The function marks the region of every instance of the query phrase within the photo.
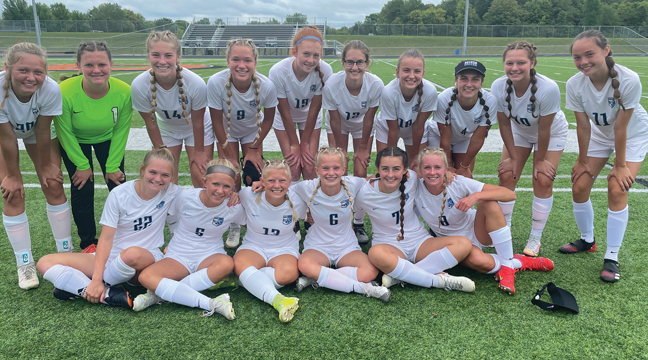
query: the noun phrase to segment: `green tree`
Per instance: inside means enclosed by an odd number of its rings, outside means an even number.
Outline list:
[[[88,11],[89,17],[93,20],[124,20],[125,16],[124,11],[119,4],[115,3],[102,3]]]
[[[394,19],[400,16],[401,12],[404,7],[404,0],[390,0],[384,5],[379,14],[378,19],[378,23],[383,24],[389,24],[393,23]]]
[[[70,16],[70,12],[64,3],[55,3],[50,6],[51,13],[55,20],[69,20]]]
[[[532,0],[525,3],[524,8],[527,14],[526,21],[527,24],[550,25],[554,24],[554,11],[553,6],[550,0]]]
[[[195,22],[196,24],[200,24],[209,25],[211,23],[209,19],[209,18],[206,17],[201,19],[200,20]]]
[[[605,26],[612,26],[623,25],[620,20],[615,8],[617,6],[603,3],[601,3],[601,14],[604,14],[601,17],[600,25]]]
[[[586,0],[582,12],[580,24],[586,26],[590,26],[599,25],[602,13],[601,12],[601,4],[600,0]]]
[[[161,18],[159,19],[155,19],[154,22],[155,26],[158,27],[156,26],[170,25],[174,23],[174,22],[172,19],[168,18]],[[167,28],[166,26],[165,29]]]
[[[128,9],[124,9],[124,19],[131,22],[134,26],[135,31],[136,30],[141,30],[146,28],[146,20],[143,15],[139,13],[135,13],[134,11]]]
[[[48,5],[41,3],[36,3],[36,7],[39,20],[42,21],[50,20],[54,20],[50,9]],[[33,6],[29,6],[28,9],[30,16],[29,18],[33,20]]]
[[[308,24],[307,17],[307,16],[301,13],[295,13],[291,15],[286,15],[285,19],[284,24]]]
[[[643,1],[641,2],[637,2],[631,3],[627,2],[618,5],[617,12],[619,19],[620,23],[626,26],[639,26],[648,24],[648,1]]]
[[[554,24],[559,25],[578,25],[580,22],[580,17],[581,11],[579,10],[583,5],[582,0],[551,0],[553,5],[554,11],[554,15],[555,19]]]
[[[75,10],[70,12],[69,19],[73,21],[66,22],[66,31],[71,32],[87,32],[91,31],[91,28],[88,15],[77,10]]]
[[[408,15],[409,19],[409,24],[442,24],[446,22],[446,14],[444,9],[437,8],[433,5],[429,5],[427,9],[423,10],[414,10]]]
[[[515,0],[493,0],[493,1],[489,9],[482,19],[485,24],[500,25],[517,25],[521,24],[521,20],[525,18],[525,12],[518,4]]]
[[[476,12],[481,19],[484,15],[488,10],[491,5],[493,0],[471,0],[470,3],[471,7],[474,7]]]
[[[465,14],[465,2],[460,0],[457,4],[454,15],[454,24],[464,24]],[[472,25],[476,25],[480,23],[480,19],[475,9],[469,4],[468,24]]]
[[[226,25],[226,24],[222,18],[217,18],[214,22],[213,24],[216,25],[222,26]]]
[[[30,8],[25,0],[3,0],[2,20],[22,20],[33,19],[33,15]]]

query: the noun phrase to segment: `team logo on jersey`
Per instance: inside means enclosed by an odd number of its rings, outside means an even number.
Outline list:
[[[316,92],[317,88],[317,85],[311,85],[310,90],[312,92]]]
[[[249,101],[249,105],[252,107],[256,108],[258,105],[256,101],[257,100],[251,100],[253,101]]]
[[[529,103],[527,106],[527,112],[529,113],[533,113],[533,110],[532,109],[534,104],[533,103]]]
[[[160,209],[164,206],[165,202],[166,201],[161,201],[156,207],[156,209]]]
[[[418,103],[416,104],[412,107],[412,112],[417,112],[419,108],[419,104]]]
[[[39,113],[40,109],[37,107],[33,107],[31,110],[33,114],[33,115],[37,115]]]
[[[341,208],[346,208],[348,207],[350,203],[349,199],[347,199],[342,201],[341,202]]]
[[[449,199],[448,197],[447,202],[449,209],[453,208],[454,207],[454,203],[452,199],[450,197]]]
[[[614,107],[616,103],[616,101],[614,97],[608,97],[608,106],[609,104],[610,108],[614,108]]]
[[[405,201],[408,201],[409,199],[409,193],[406,193],[406,196]]]
[[[367,101],[362,101],[361,104],[361,106],[363,109],[367,108]]]
[[[474,124],[480,124],[482,122],[483,116],[480,115],[480,116],[474,119]]]
[[[217,226],[219,226],[223,224],[224,218],[222,217],[214,217],[212,221],[212,225]]]
[[[293,216],[291,215],[285,215],[284,214],[282,223],[285,225],[289,225],[292,221]]]

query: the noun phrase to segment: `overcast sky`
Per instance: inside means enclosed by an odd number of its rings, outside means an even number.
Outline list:
[[[312,1],[286,0],[210,0],[131,0],[127,1],[95,0],[36,0],[50,5],[56,2],[62,2],[71,10],[77,10],[85,12],[93,7],[105,2],[117,2],[124,8],[140,13],[148,20],[166,17],[176,20],[182,19],[190,21],[195,17],[196,21],[206,16],[213,20],[217,18],[229,19],[230,24],[235,23],[238,16],[240,20],[252,17],[263,17],[262,21],[274,17],[278,19],[297,12],[307,15],[309,22],[314,23],[316,18],[317,23],[323,23],[326,19],[329,25],[334,27],[351,26],[357,21],[362,21],[366,15],[379,12],[388,0],[360,0],[350,1],[344,0]],[[423,0],[424,3],[439,3],[441,0]]]

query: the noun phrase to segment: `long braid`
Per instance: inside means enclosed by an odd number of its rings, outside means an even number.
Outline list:
[[[406,197],[407,199],[405,192],[406,187],[405,184],[407,181],[407,173],[405,173],[402,178],[400,182],[399,191],[401,192],[400,199],[400,211],[399,209],[400,215],[400,234],[401,235],[397,236],[397,241],[402,241],[404,238],[404,207],[406,203]]]
[[[491,127],[491,123],[489,111],[489,106],[487,106],[481,90],[478,92],[478,96],[479,102],[482,107],[482,111],[486,119],[487,131],[486,136],[488,135],[488,131],[489,131]]]
[[[531,105],[531,109],[532,117],[536,118],[539,117],[535,115],[536,106],[535,101],[536,103],[536,98],[535,94],[537,91],[537,80],[536,76],[537,72],[536,72],[535,68],[534,68],[530,70],[531,95],[530,99]]]
[[[421,112],[421,110],[423,91],[423,78],[417,87],[418,99],[417,98],[418,110],[418,114],[422,113]]]
[[[446,203],[447,189],[447,177],[444,173],[443,190],[443,192],[441,209],[440,214],[438,219],[439,221],[438,226],[440,232],[441,225],[442,219],[444,215],[444,211]]]
[[[517,122],[517,116],[513,116],[512,114],[511,95],[513,91],[513,85],[512,80],[508,79],[506,80],[507,86],[507,90],[506,88],[507,95],[505,99],[507,103],[507,108],[509,112],[508,117],[509,120],[513,119]]]
[[[345,190],[349,199],[350,207],[351,212],[353,212],[353,199],[349,189],[346,183],[342,178],[340,181],[340,182],[342,186]]]
[[[260,137],[261,130],[261,103],[259,95],[260,95],[260,83],[256,74],[253,74],[252,79],[254,85],[255,91],[254,90],[255,95],[255,99],[257,112],[255,116],[256,116],[257,133],[251,146],[256,146],[257,142]]]
[[[524,50],[526,53],[528,58],[533,66],[536,62],[537,56],[537,49],[533,44],[526,41],[518,41],[508,44],[503,54],[503,61],[505,62],[508,51],[513,50]],[[531,111],[533,118],[538,118],[535,114],[536,106],[535,104],[536,100],[535,94],[537,91],[537,84],[536,71],[533,67],[530,71],[531,95],[530,101],[531,103]],[[517,122],[519,117],[515,116],[512,116],[511,96],[513,92],[513,84],[511,80],[507,78],[507,92],[506,101],[508,105],[507,107],[509,112],[508,119],[513,119]]]
[[[185,120],[187,124],[191,124],[191,122],[188,117],[187,114],[187,99],[183,85],[184,85],[182,80],[183,78],[182,72],[183,68],[178,64],[177,63],[176,69],[176,73],[177,83],[180,96],[181,94],[182,108],[183,110],[182,115]]]
[[[319,179],[317,184],[312,194],[309,199],[308,203],[307,204],[307,208],[306,213],[309,214],[310,214],[310,208],[315,195],[316,195],[318,191],[321,186],[321,179]]]
[[[5,71],[5,81],[3,85],[4,95],[0,106],[3,110],[5,103],[6,100],[9,96],[9,92],[11,81],[10,71]]]
[[[231,90],[232,82],[232,76],[231,72],[228,76],[227,81],[225,85],[227,97],[226,101],[227,107],[227,112],[226,117],[227,121],[226,134],[225,143],[220,145],[224,148],[228,145],[228,140],[230,135],[231,121],[231,114],[232,110],[231,105],[231,97],[233,94]]]
[[[619,80],[617,79],[618,73],[614,68],[615,64],[615,60],[612,57],[612,50],[610,50],[609,54],[605,57],[605,61],[608,68],[608,73],[610,78],[612,78],[611,85],[614,91],[613,94],[614,99],[616,99],[620,107],[625,110],[625,107],[620,97],[621,96],[619,88],[620,84]]]
[[[293,214],[293,218],[295,222],[298,222],[300,220],[297,218],[297,214],[295,210],[292,202],[289,197],[288,192],[286,192],[285,196],[285,200],[288,201],[289,204]]]
[[[149,72],[151,76],[150,80],[151,86],[150,85],[151,97],[151,104],[152,108],[148,111],[151,115],[150,119],[154,126],[157,124],[156,119],[155,109],[157,105],[156,98],[156,94],[157,88],[155,84],[156,84],[156,78],[155,73],[153,69],[150,69]]]
[[[452,91],[452,93],[451,100],[448,102],[448,106],[446,110],[445,121],[445,126],[448,126],[450,123],[450,116],[451,108],[456,100],[457,100],[458,90],[455,86]]]

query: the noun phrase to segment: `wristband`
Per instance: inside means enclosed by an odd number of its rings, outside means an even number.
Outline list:
[[[470,166],[465,166],[461,163],[463,162],[460,162],[460,167],[466,169],[470,168]]]

